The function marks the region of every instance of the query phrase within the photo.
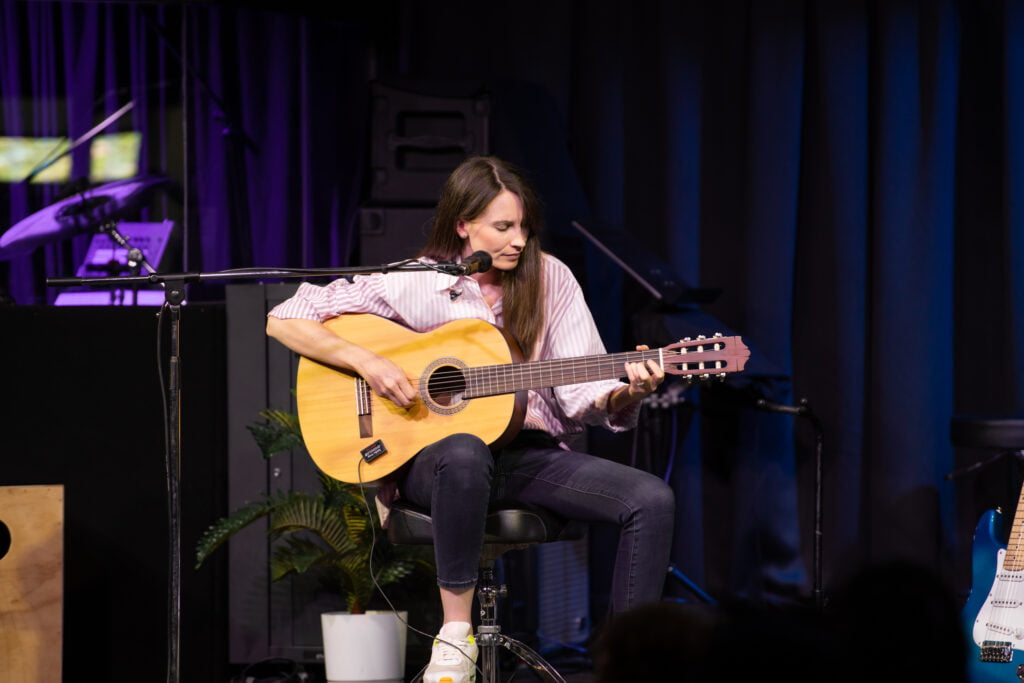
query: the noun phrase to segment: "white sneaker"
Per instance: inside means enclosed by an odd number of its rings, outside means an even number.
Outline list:
[[[476,680],[476,663],[478,651],[471,624],[464,622],[449,622],[442,627],[433,644],[431,658],[422,678],[423,683],[471,683]]]

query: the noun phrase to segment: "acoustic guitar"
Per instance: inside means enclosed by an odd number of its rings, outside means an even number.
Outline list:
[[[972,585],[970,595],[963,609],[963,624],[968,642],[968,679],[972,683],[1024,681],[1024,546],[1024,487],[1022,487],[1007,543],[1000,542],[1005,532],[1005,519],[999,510],[991,510],[982,515],[976,528],[972,553]]]
[[[739,337],[716,337],[684,340],[659,349],[582,357],[523,362],[517,344],[504,330],[479,319],[455,320],[423,334],[371,314],[347,314],[325,321],[325,326],[334,333],[393,361],[405,371],[420,397],[407,409],[377,396],[358,374],[301,357],[296,388],[298,413],[305,446],[317,466],[329,476],[347,483],[371,483],[397,470],[425,446],[454,433],[472,433],[496,449],[510,441],[523,426],[528,390],[625,377],[624,363],[654,360],[668,373],[694,379],[709,379],[742,370],[751,353]]]

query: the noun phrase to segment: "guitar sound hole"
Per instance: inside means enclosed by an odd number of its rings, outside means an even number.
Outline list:
[[[441,406],[451,406],[461,401],[466,388],[466,383],[464,375],[461,369],[453,366],[443,366],[438,368],[432,373],[428,382],[428,393],[432,400]]]

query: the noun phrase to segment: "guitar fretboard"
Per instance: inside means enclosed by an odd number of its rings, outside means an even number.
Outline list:
[[[652,359],[662,365],[663,353],[661,349],[604,355],[469,368],[466,374],[467,384],[465,398],[473,398],[505,394],[534,389],[595,381],[605,379],[617,379],[625,376],[624,366],[625,362],[645,362]]]
[[[1024,485],[1022,487],[1008,540],[1006,553],[1003,564],[1003,569],[1009,571],[1019,571],[1024,570]]]

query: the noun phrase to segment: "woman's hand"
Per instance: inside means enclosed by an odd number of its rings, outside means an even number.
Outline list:
[[[400,407],[407,408],[417,399],[417,393],[403,370],[391,360],[365,349],[360,349],[364,353],[352,354],[359,356],[351,360],[354,369],[370,386],[377,395],[390,400]]]
[[[628,390],[629,397],[637,400],[641,400],[655,391],[664,380],[664,370],[655,360],[650,359],[645,362],[626,362],[625,367],[629,381]],[[647,345],[638,345],[635,350],[640,351],[650,350]]]
[[[661,366],[652,358],[645,362],[629,362],[625,363],[626,374],[629,382],[627,386],[615,390],[609,398],[608,411],[614,413],[642,400],[656,390],[664,380],[664,372]],[[639,351],[649,350],[648,346],[640,345],[635,348]]]

